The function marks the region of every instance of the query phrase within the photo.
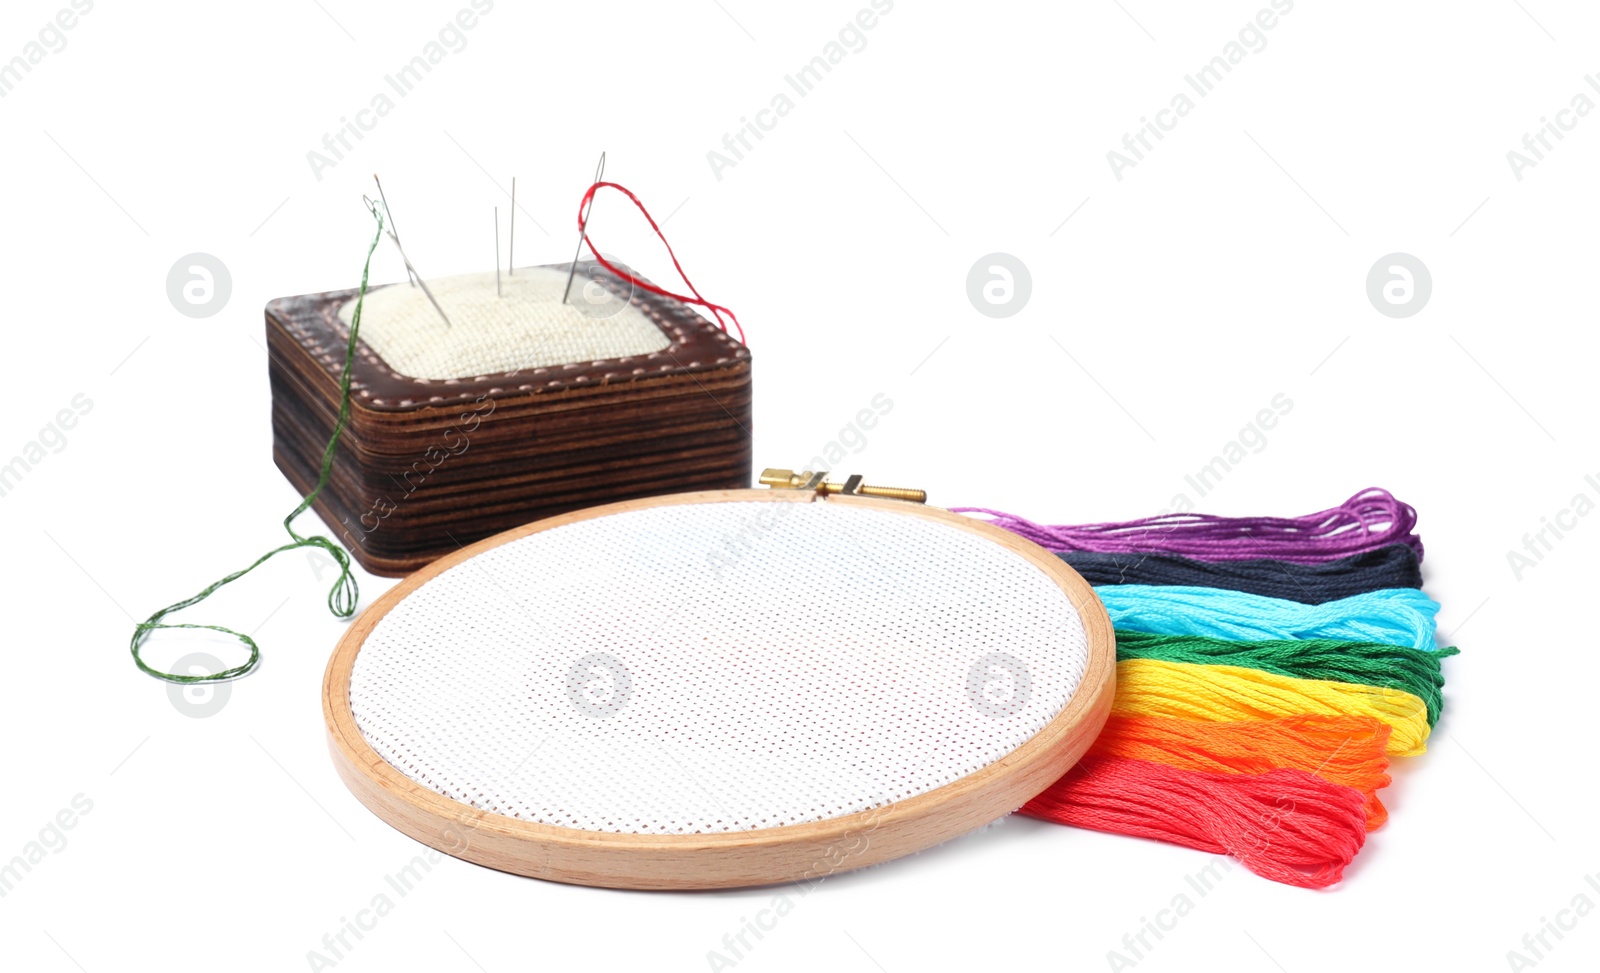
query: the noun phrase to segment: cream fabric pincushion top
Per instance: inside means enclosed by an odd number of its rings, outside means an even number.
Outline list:
[[[494,271],[431,279],[427,283],[451,322],[447,327],[421,288],[402,282],[370,290],[364,305],[360,336],[393,370],[407,377],[430,380],[460,379],[549,366],[650,354],[668,348],[671,339],[638,308],[620,295],[580,275],[572,281],[569,303],[561,303],[568,274],[554,268],[530,267],[500,277],[501,296],[497,296]],[[355,307],[354,298],[341,308],[340,319],[349,326]]]

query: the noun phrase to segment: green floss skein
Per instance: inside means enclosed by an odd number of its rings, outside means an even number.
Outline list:
[[[293,522],[310,507],[330,478],[339,439],[348,421],[351,407],[350,387],[362,311],[372,256],[382,237],[383,219],[377,207],[368,203],[378,229],[369,247],[362,273],[358,298],[349,330],[346,358],[340,380],[340,406],[334,431],[324,451],[318,483],[282,523],[292,542],[269,551],[248,566],[218,580],[191,597],[161,609],[136,626],[130,644],[130,650],[137,667],[147,674],[175,683],[196,683],[226,680],[248,673],[260,660],[259,646],[249,635],[218,625],[163,622],[165,616],[199,603],[221,588],[244,576],[276,555],[305,547],[316,547],[330,555],[340,567],[340,574],[329,593],[327,601],[329,609],[337,618],[349,618],[354,614],[359,598],[358,585],[351,572],[350,555],[335,542],[324,536],[303,537],[293,529]],[[250,649],[249,658],[240,665],[207,675],[178,674],[151,668],[140,655],[150,633],[156,629],[210,629],[234,636]]]
[[[1442,708],[1442,659],[1460,652],[1453,647],[1430,651],[1382,643],[1323,639],[1235,641],[1205,637],[1117,631],[1117,660],[1154,659],[1178,663],[1222,665],[1252,668],[1284,676],[1383,687],[1413,694],[1425,702],[1429,727],[1435,724]]]

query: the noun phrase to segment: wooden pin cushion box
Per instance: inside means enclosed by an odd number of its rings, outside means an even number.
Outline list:
[[[751,474],[752,357],[744,346],[687,306],[633,287],[593,262],[579,262],[575,287],[604,288],[662,332],[659,350],[604,359],[562,362],[465,377],[425,379],[404,375],[378,355],[367,339],[379,288],[369,290],[353,369],[351,414],[337,447],[330,481],[313,506],[366,570],[384,576],[402,576],[462,546],[531,521],[599,504],[675,492],[749,487]],[[277,299],[265,306],[275,464],[303,496],[314,488],[337,416],[353,289]],[[525,277],[569,271],[565,265],[517,271]],[[452,306],[435,280],[444,308]]]

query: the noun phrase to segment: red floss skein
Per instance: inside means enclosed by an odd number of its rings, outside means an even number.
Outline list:
[[[1363,793],[1300,770],[1282,769],[1259,775],[1187,771],[1139,760],[1090,756],[1020,810],[1023,814],[1068,825],[1159,840],[1209,852],[1232,855],[1257,874],[1282,883],[1307,888],[1324,888],[1339,881],[1346,867],[1365,843],[1366,833]]]
[[[643,290],[687,304],[702,307],[709,310],[723,330],[727,330],[726,314],[738,332],[740,343],[746,343],[745,334],[735,314],[726,307],[707,301],[690,281],[660,228],[634,193],[619,184],[608,182],[597,182],[590,187],[581,200],[578,215],[578,225],[583,243],[590,251],[596,261],[616,276]],[[586,228],[588,209],[597,191],[602,188],[610,188],[620,191],[637,207],[665,247],[678,274],[692,293],[692,297],[671,292],[639,278],[615,266],[603,256],[590,240]]]

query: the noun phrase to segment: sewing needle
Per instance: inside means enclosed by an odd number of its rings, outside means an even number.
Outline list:
[[[588,220],[592,212],[593,197],[591,197],[581,216],[579,240],[572,263],[569,269],[569,274],[563,296],[563,304],[568,303],[572,281],[575,274],[578,257],[581,255],[583,246],[586,239],[586,228]],[[592,185],[597,184],[602,180],[606,158],[605,151],[600,156]]]

